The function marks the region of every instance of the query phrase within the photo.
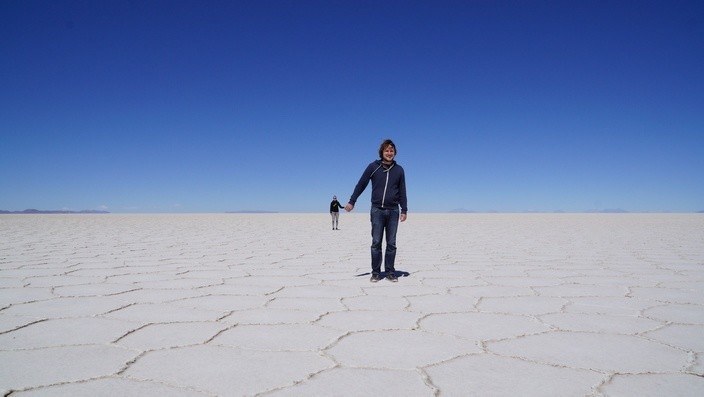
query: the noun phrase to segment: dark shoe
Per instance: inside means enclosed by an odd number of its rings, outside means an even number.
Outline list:
[[[396,272],[392,272],[387,274],[387,279],[392,282],[397,282],[398,280],[398,278],[395,273]]]
[[[371,282],[377,282],[381,280],[381,277],[379,273],[373,273],[370,279]]]

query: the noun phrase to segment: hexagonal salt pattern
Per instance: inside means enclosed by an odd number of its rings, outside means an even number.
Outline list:
[[[489,351],[500,355],[518,357],[528,360],[555,365],[577,368],[598,370],[606,372],[629,373],[636,373],[666,371],[680,371],[687,365],[688,357],[686,352],[636,336],[608,334],[560,332],[550,332],[538,335],[532,335],[520,338],[488,343],[487,347]],[[658,356],[658,361],[652,358]]]
[[[0,379],[3,388],[17,390],[68,382],[75,382],[115,374],[123,368],[132,360],[137,357],[138,353],[117,347],[98,345],[80,346],[50,347],[34,350],[20,350],[0,351]]]
[[[193,346],[147,353],[125,371],[125,375],[132,378],[144,380],[151,380],[181,387],[189,387],[219,395],[251,395],[292,385],[307,378],[312,374],[334,366],[332,361],[313,352],[279,352],[257,351],[215,345],[211,346]]]
[[[0,393],[13,395],[132,396],[361,395],[592,396],[701,395],[704,372],[704,217],[682,214],[615,215],[581,214],[412,214],[399,230],[397,264],[399,282],[369,283],[369,215],[344,214],[340,231],[330,232],[324,214],[222,215],[166,215],[0,216],[0,250]]]
[[[434,335],[419,331],[412,331],[400,330],[398,331],[379,331],[355,333],[343,338],[327,351],[335,360],[345,366],[356,367],[402,369],[412,369],[428,365],[466,354],[481,352],[480,348],[472,341],[451,337]]]
[[[173,387],[153,382],[145,381],[139,381],[121,378],[104,378],[84,382],[64,384],[53,386],[39,388],[29,391],[12,393],[13,396],[28,397],[61,397],[65,396],[80,397],[92,397],[96,396],[111,397],[171,396],[176,397],[204,397],[212,395],[207,393]]]
[[[377,395],[384,396],[432,397],[436,389],[426,383],[421,373],[413,370],[385,370],[354,368],[335,368],[330,370],[319,373],[307,380],[289,388],[277,391],[270,395],[275,396],[288,396],[292,395],[303,396],[317,396],[328,395],[334,390],[334,395],[342,397],[365,396]]]
[[[604,396],[645,397],[659,397],[665,394],[672,396],[699,396],[704,395],[704,377],[694,375],[674,373],[674,374],[621,375],[614,376],[612,380],[606,384],[600,387],[600,389]]]
[[[427,371],[436,386],[446,395],[477,395],[508,396],[515,395],[532,396],[577,395],[582,396],[591,394],[594,386],[599,384],[606,376],[595,371],[585,370],[535,363],[513,358],[482,354],[480,355],[470,355],[428,367]]]

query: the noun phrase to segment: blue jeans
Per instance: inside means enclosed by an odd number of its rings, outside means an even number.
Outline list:
[[[372,229],[371,261],[372,273],[381,273],[382,251],[381,247],[384,231],[386,235],[386,248],[384,258],[385,271],[388,273],[395,272],[394,266],[396,251],[396,237],[399,220],[399,208],[383,208],[372,207],[370,213]]]

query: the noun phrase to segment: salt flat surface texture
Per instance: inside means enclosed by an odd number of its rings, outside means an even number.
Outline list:
[[[329,214],[115,215],[0,215],[0,392],[7,395],[224,396],[257,395],[552,396],[704,396],[704,215],[688,214],[460,214],[411,214],[399,229],[397,264],[400,282],[369,283],[369,214],[342,214],[339,231],[331,231]]]

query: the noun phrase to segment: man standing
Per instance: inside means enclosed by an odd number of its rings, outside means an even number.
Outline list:
[[[394,282],[398,281],[394,266],[396,251],[396,237],[399,219],[403,223],[407,217],[407,202],[404,169],[394,161],[397,151],[395,144],[389,138],[380,144],[379,153],[380,159],[370,163],[361,176],[348,203],[345,207],[346,212],[352,211],[357,199],[366,188],[371,179],[372,185],[370,218],[372,229],[371,262],[372,271],[371,282],[378,282],[381,278],[381,270],[382,252],[381,248],[383,235],[386,234],[386,249],[384,257],[384,262],[387,279]]]
[[[336,196],[333,196],[333,200],[330,204],[330,212],[332,219],[332,229],[335,230],[339,230],[338,228],[339,214],[339,209],[343,207],[342,206],[337,199]]]

